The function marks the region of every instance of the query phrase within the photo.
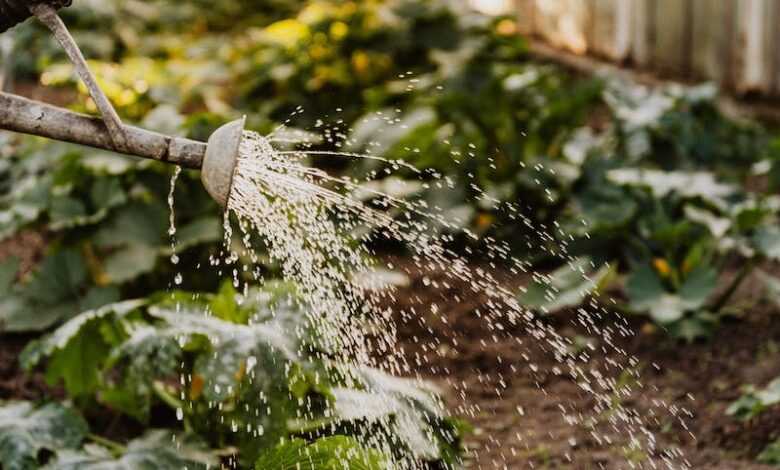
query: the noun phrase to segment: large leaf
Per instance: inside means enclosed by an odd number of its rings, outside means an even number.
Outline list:
[[[415,460],[435,461],[442,458],[444,448],[454,443],[444,440],[436,427],[442,425],[444,407],[433,387],[424,382],[394,377],[378,370],[369,368],[361,368],[353,371],[356,377],[363,386],[363,390],[348,388],[333,388],[333,414],[335,418],[346,421],[364,422],[370,425],[380,425],[385,431],[377,439],[386,450],[406,449]]]
[[[387,460],[381,453],[363,448],[355,439],[343,436],[335,436],[322,438],[310,444],[303,440],[297,439],[285,442],[266,452],[258,460],[255,466],[257,470],[387,470],[391,468]]]
[[[28,370],[37,366],[45,358],[49,358],[47,373],[47,380],[52,384],[63,382],[69,394],[76,397],[93,393],[99,384],[101,371],[110,350],[111,340],[105,336],[106,328],[103,322],[109,317],[119,318],[127,315],[144,305],[145,301],[124,301],[122,302],[105,306],[99,309],[85,312],[74,318],[43,339],[29,344],[21,356],[21,364]]]
[[[656,198],[662,198],[673,192],[687,198],[700,198],[722,208],[727,206],[725,199],[738,191],[735,187],[718,181],[712,173],[704,172],[686,172],[676,171],[668,172],[657,170],[638,168],[622,168],[608,171],[608,178],[613,182],[620,185],[639,186],[648,188]]]
[[[683,318],[686,312],[695,311],[702,308],[717,286],[717,271],[707,266],[701,266],[693,270],[688,276],[677,292],[669,292],[653,269],[648,265],[644,264],[634,269],[628,279],[626,285],[626,291],[631,303],[630,304],[631,309],[637,312],[647,312],[656,321],[663,324],[675,322]]]
[[[762,255],[773,260],[780,260],[780,228],[774,226],[770,227],[765,227],[757,230],[753,238],[753,242],[755,246]]]
[[[582,258],[576,260],[545,276],[541,276],[533,281],[519,297],[521,304],[533,309],[541,310],[549,314],[570,307],[575,307],[581,304],[588,296],[599,288],[601,283],[609,276],[610,268],[606,265],[595,271],[589,259]]]
[[[50,404],[37,408],[28,402],[17,402],[0,406],[0,461],[4,470],[37,470],[42,466],[38,459],[40,451],[44,449],[53,452],[65,449],[78,447],[89,431],[83,418],[74,411],[59,404]]]
[[[65,249],[48,256],[34,274],[27,284],[16,286],[11,294],[4,296],[4,300],[0,302],[0,331],[16,332],[41,331],[73,316],[82,311],[98,307],[117,300],[118,292],[115,288],[88,287],[87,268],[80,254],[73,250]]]
[[[200,469],[217,468],[219,460],[201,444],[191,440],[178,438],[163,430],[154,430],[148,432],[143,436],[130,442],[127,446],[125,451],[118,456],[107,449],[97,446],[89,446],[80,451],[64,451],[58,452],[53,461],[44,467],[44,470],[173,470],[188,469],[195,470]]]

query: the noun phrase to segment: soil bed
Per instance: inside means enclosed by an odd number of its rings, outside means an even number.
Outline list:
[[[569,376],[559,371],[564,368],[544,346],[520,327],[498,336],[475,313],[488,299],[473,296],[462,304],[452,300],[455,293],[470,292],[467,285],[452,285],[448,290],[424,286],[422,278],[409,264],[395,258],[392,262],[408,271],[412,277],[410,286],[399,291],[397,299],[420,298],[415,304],[436,303],[449,322],[444,326],[438,316],[399,322],[399,339],[408,357],[424,356],[421,375],[439,384],[451,408],[457,410],[477,428],[467,442],[473,462],[472,469],[516,468],[593,469],[666,468],[659,457],[627,449],[625,436],[613,430],[610,443],[597,442],[585,426],[566,424],[561,410],[577,411],[595,420],[598,432],[610,434],[606,416],[588,415],[594,404],[594,398],[581,390]],[[658,450],[680,448],[693,468],[732,470],[774,468],[755,463],[755,456],[780,433],[780,409],[770,411],[753,421],[742,422],[724,414],[726,407],[741,394],[741,386],[748,383],[763,385],[780,374],[780,363],[777,359],[780,331],[776,309],[759,304],[743,319],[722,325],[711,341],[689,345],[672,340],[641,319],[633,318],[628,327],[637,334],[617,340],[616,346],[637,359],[642,385],[631,397],[621,398],[623,404],[637,410],[658,440]],[[598,343],[598,338],[572,322],[573,315],[566,313],[544,319],[564,336]],[[691,412],[683,424],[668,412],[651,419],[648,405],[658,398],[674,408]],[[620,359],[594,351],[588,366],[598,369],[609,359]],[[457,337],[458,352],[444,346],[434,350],[430,344],[449,343]],[[616,326],[617,318],[601,320],[600,328]],[[465,403],[458,388],[466,390]]]

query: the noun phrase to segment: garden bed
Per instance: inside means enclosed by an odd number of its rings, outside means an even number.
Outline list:
[[[627,453],[624,448],[625,438],[615,434],[612,445],[599,445],[584,428],[567,424],[562,419],[561,406],[587,414],[594,397],[583,392],[566,374],[556,375],[552,370],[561,366],[543,346],[521,329],[506,331],[495,344],[493,334],[473,312],[487,300],[479,297],[457,304],[447,292],[424,286],[421,275],[398,298],[418,297],[439,305],[441,311],[448,313],[448,327],[434,316],[425,320],[434,330],[433,336],[416,321],[400,326],[401,342],[408,355],[422,354],[428,362],[421,374],[438,383],[445,392],[451,408],[463,414],[477,429],[467,443],[478,468],[625,468],[626,460],[645,461],[645,455]],[[636,357],[644,387],[624,403],[642,412],[646,404],[657,398],[690,411],[692,417],[685,420],[691,434],[669,415],[660,417],[659,422],[646,421],[659,440],[659,449],[680,445],[693,468],[724,469],[756,469],[771,468],[754,462],[755,456],[775,439],[780,425],[780,410],[769,411],[752,421],[742,422],[726,415],[725,409],[740,396],[743,383],[764,384],[780,374],[780,366],[773,354],[780,343],[780,324],[774,319],[779,310],[761,304],[743,319],[724,325],[713,341],[682,345],[642,320],[631,321],[631,328],[637,335],[619,342],[617,346]],[[569,337],[588,336],[582,329],[574,326],[569,315],[561,314],[548,318],[558,331]],[[437,337],[447,343],[454,334],[462,348],[459,354],[445,350],[433,353],[420,347]],[[465,382],[468,394],[464,403],[452,386]],[[591,365],[595,368],[608,358],[594,353]],[[506,389],[497,397],[499,375],[506,382]],[[467,285],[452,285],[452,292],[466,291]],[[529,368],[531,363],[539,369],[535,372]]]

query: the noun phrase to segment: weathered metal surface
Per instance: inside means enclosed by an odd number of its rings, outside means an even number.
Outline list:
[[[82,53],[69,31],[57,13],[55,8],[45,3],[32,5],[31,10],[39,20],[49,28],[63,48],[76,69],[77,73],[86,86],[91,96],[102,116],[116,148],[122,151],[128,145],[121,121],[117,113],[108,99],[100,88],[95,77],[90,70]]]
[[[123,131],[127,137],[127,146],[123,150],[116,147],[103,120],[99,118],[87,116],[14,95],[0,92],[0,129],[39,136],[88,146],[171,163],[188,168],[200,168],[206,152],[206,144],[182,138],[175,138],[130,126],[123,126]]]
[[[227,207],[229,199],[239,154],[239,148],[243,135],[246,119],[245,117],[222,126],[213,133],[209,140],[201,172],[201,179],[208,193],[223,207]]]

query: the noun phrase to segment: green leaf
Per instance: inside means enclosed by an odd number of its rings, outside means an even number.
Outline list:
[[[753,244],[762,255],[768,258],[776,261],[780,261],[780,228],[774,226],[770,227],[764,227],[757,230],[753,237]]]
[[[394,377],[376,369],[360,368],[353,371],[365,390],[334,388],[332,392],[335,399],[333,403],[333,416],[343,421],[362,421],[383,426],[388,432],[377,438],[390,448],[400,448],[407,449],[415,459],[434,461],[442,459],[442,449],[448,444],[441,440],[436,431],[434,423],[442,423],[444,418],[444,406],[437,394],[437,390],[425,382]]]
[[[200,469],[217,468],[219,464],[218,458],[206,449],[203,444],[195,440],[175,436],[164,430],[153,430],[148,432],[143,436],[130,442],[122,453],[118,457],[107,449],[99,446],[89,446],[80,451],[64,451],[58,452],[52,462],[45,466],[42,470],[106,470],[111,469],[134,470],[158,470]]]
[[[134,203],[120,209],[104,224],[96,234],[93,240],[100,247],[114,247],[126,245],[138,244],[156,247],[162,245],[166,224],[168,223],[166,210],[162,205]]]
[[[780,465],[780,439],[768,445],[757,457],[757,461],[764,464],[777,466]]]
[[[214,217],[203,217],[192,222],[178,229],[175,236],[176,242],[175,252],[179,253],[191,248],[205,244],[216,243],[222,240],[223,230],[223,225],[221,219]],[[170,251],[166,249],[166,254]]]
[[[4,297],[10,293],[18,272],[20,263],[18,258],[12,257],[0,263],[0,296]],[[0,303],[2,303],[1,299]]]
[[[746,392],[740,398],[730,405],[726,412],[728,415],[735,416],[740,419],[745,420],[751,419],[757,416],[770,407],[780,404],[780,377],[769,383],[764,389],[757,389],[752,386],[746,387]]]
[[[686,278],[678,293],[679,297],[682,299],[687,310],[695,310],[703,307],[706,302],[717,286],[718,273],[715,269],[709,266],[700,265],[692,270]]]
[[[257,470],[388,470],[391,468],[388,459],[379,452],[363,448],[356,439],[344,436],[334,436],[322,438],[310,444],[303,440],[296,439],[282,443],[262,455],[254,465]]]
[[[45,305],[51,305],[59,303],[67,299],[77,298],[87,277],[87,269],[82,257],[79,253],[71,249],[66,249],[57,252],[45,259],[28,286],[27,291],[35,298],[36,302]]]
[[[611,269],[606,265],[598,270],[594,269],[589,259],[580,258],[548,275],[539,280],[535,279],[527,288],[526,292],[519,296],[520,303],[530,308],[541,310],[549,314],[570,307],[578,306],[585,300],[587,296],[596,291],[600,284],[608,275]]]
[[[86,396],[95,392],[100,384],[102,370],[112,346],[102,334],[101,323],[108,317],[124,316],[144,304],[140,301],[129,301],[110,305],[96,310],[85,312],[68,322],[46,338],[27,347],[22,355],[22,365],[29,370],[36,366],[43,357],[49,357],[46,375],[47,380],[52,386],[62,381],[69,395],[76,398]]]
[[[120,284],[133,280],[142,275],[152,272],[157,264],[158,250],[154,247],[142,244],[129,244],[119,249],[107,257],[103,266],[104,271],[111,283]]]
[[[38,459],[39,454],[43,449],[53,452],[63,449],[74,448],[80,445],[88,432],[87,424],[82,417],[72,410],[58,404],[50,404],[37,408],[26,402],[13,402],[0,407],[0,459],[4,470],[36,470],[42,467]]]
[[[127,196],[122,186],[121,180],[116,177],[105,177],[97,179],[92,188],[90,195],[93,205],[96,207],[107,209],[116,207],[124,204],[127,200]]]
[[[73,250],[65,249],[48,256],[33,275],[31,281],[24,285],[18,286],[0,302],[0,331],[14,332],[41,331],[82,311],[97,307],[117,299],[118,293],[117,289],[95,287],[85,292],[87,281],[87,270],[81,255]]]
[[[631,310],[642,313],[647,312],[657,323],[668,324],[681,320],[686,312],[694,311],[702,308],[717,286],[717,272],[709,266],[699,266],[690,273],[677,293],[672,293],[667,291],[661,280],[652,268],[648,264],[643,264],[633,270],[626,283],[626,292],[629,298]]]
[[[66,348],[80,336],[87,335],[97,330],[103,321],[112,318],[122,318],[137,310],[146,304],[146,300],[130,300],[104,306],[95,310],[84,312],[64,324],[52,333],[37,341],[30,343],[23,352],[20,359],[21,364],[27,371],[39,365],[44,358],[55,356]],[[102,332],[94,340],[106,339]]]
[[[226,280],[222,284],[219,291],[211,300],[209,304],[212,312],[217,318],[233,323],[244,324],[248,321],[248,314],[246,311],[242,312],[237,302],[238,293],[230,280]]]

